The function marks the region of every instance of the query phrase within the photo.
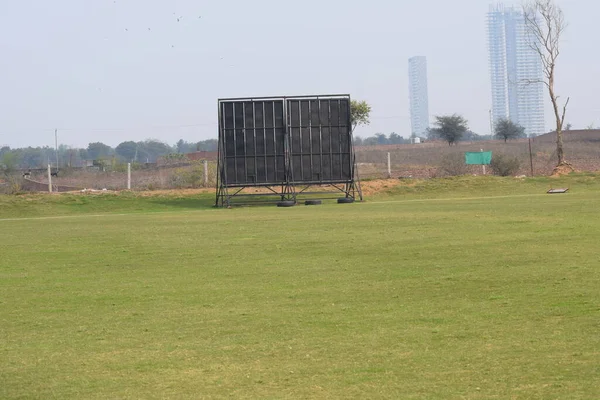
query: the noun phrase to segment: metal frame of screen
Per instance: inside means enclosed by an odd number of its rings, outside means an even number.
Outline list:
[[[234,199],[253,197],[263,199],[268,195],[295,201],[300,194],[315,196],[342,192],[347,197],[362,199],[354,154],[350,110],[351,99],[349,95],[319,95],[315,96],[286,96],[219,99],[218,104],[219,128],[219,149],[216,206],[230,206]],[[312,186],[329,185],[335,192],[308,192]],[[262,193],[245,193],[244,188],[261,187],[267,189]]]

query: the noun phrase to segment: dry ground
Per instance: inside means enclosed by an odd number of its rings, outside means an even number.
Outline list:
[[[500,154],[516,157],[521,161],[521,169],[517,175],[531,175],[529,143],[526,138],[505,143],[501,141],[461,142],[454,146],[449,146],[443,142],[432,142],[420,144],[380,146],[363,146],[357,147],[357,160],[359,164],[360,176],[364,178],[387,177],[387,153],[391,153],[392,171],[392,177],[402,177],[429,178],[441,176],[440,167],[448,157],[460,158],[464,152],[485,150]],[[564,133],[564,145],[567,161],[571,163],[576,170],[591,172],[600,171],[600,130],[570,131]],[[551,175],[557,162],[554,132],[534,138],[532,142],[532,157],[535,176]],[[474,166],[465,170],[466,173],[477,174],[482,174],[482,167]]]

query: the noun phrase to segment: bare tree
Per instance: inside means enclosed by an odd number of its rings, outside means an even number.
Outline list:
[[[531,0],[523,6],[525,22],[527,31],[530,36],[530,45],[540,57],[542,64],[545,78],[543,82],[547,87],[552,104],[556,122],[558,167],[562,167],[566,166],[572,168],[565,160],[563,145],[563,140],[562,131],[569,99],[567,99],[561,110],[559,104],[559,96],[556,94],[554,86],[555,82],[555,73],[557,60],[560,54],[560,40],[562,35],[566,28],[566,24],[563,12],[560,7],[555,4],[554,0]]]

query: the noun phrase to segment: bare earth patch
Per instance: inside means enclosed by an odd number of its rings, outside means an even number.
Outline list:
[[[137,192],[135,193],[142,197],[165,196],[177,196],[184,197],[191,196],[199,194],[214,193],[216,188],[200,188],[198,189],[169,189],[163,190],[143,191]]]
[[[554,177],[558,177],[562,176],[567,175],[574,172],[578,172],[572,165],[568,164],[563,164],[565,165],[560,165],[554,168],[554,169],[551,176]]]
[[[69,194],[90,195],[118,195],[128,193],[133,193],[137,196],[144,197],[159,197],[163,196],[174,197],[185,197],[203,194],[215,193],[215,188],[201,188],[197,189],[172,189],[158,190],[136,191],[128,191],[124,190],[120,191],[108,190],[81,190],[69,192]],[[388,179],[378,179],[361,182],[362,193],[366,196],[371,196],[388,190],[398,186],[416,186],[416,180]],[[268,194],[273,192],[267,188],[260,187],[256,188],[247,188],[242,191],[244,193],[252,193],[256,194],[263,193]],[[325,191],[332,191],[333,187],[325,185],[326,186],[314,186],[310,190],[316,192]],[[278,187],[273,190],[281,190]],[[299,187],[296,189],[299,191]]]

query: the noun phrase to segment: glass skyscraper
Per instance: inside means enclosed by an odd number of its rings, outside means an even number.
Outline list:
[[[545,133],[543,68],[539,55],[531,47],[523,12],[512,7],[507,7],[500,4],[491,6],[487,18],[489,54],[492,96],[492,121],[494,125],[500,119],[507,118],[524,127],[527,135],[534,136]]]
[[[411,133],[421,137],[426,136],[429,125],[428,85],[427,82],[427,64],[426,57],[414,57],[409,59],[409,94],[411,121]]]

